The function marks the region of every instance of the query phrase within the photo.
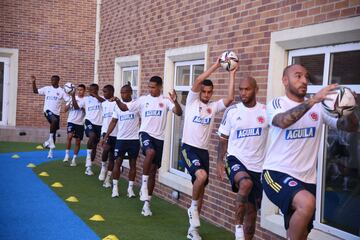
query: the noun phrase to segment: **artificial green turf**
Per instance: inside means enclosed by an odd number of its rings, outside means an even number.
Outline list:
[[[17,152],[36,151],[42,151],[42,149],[36,149],[36,146],[41,145],[43,144],[41,143],[36,143],[18,142],[14,142],[0,141],[0,153],[13,152]],[[57,145],[56,143],[56,150],[65,150],[65,144],[58,143]],[[81,145],[81,149],[86,149],[86,147],[85,145]],[[73,141],[72,148],[74,147],[74,143]]]
[[[54,161],[42,164],[33,169],[37,175],[43,171],[49,172],[49,177],[39,177],[54,191],[64,200],[72,195],[79,199],[79,203],[74,203],[66,202],[70,208],[98,234],[101,239],[111,234],[115,235],[121,240],[153,240],[186,239],[186,235],[188,227],[188,218],[186,210],[156,197],[152,197],[151,207],[154,216],[148,217],[144,217],[140,214],[142,207],[142,202],[137,198],[128,199],[126,196],[127,183],[124,179],[119,181],[119,186],[120,198],[111,198],[111,189],[106,189],[102,187],[102,183],[97,178],[99,172],[99,168],[94,168],[95,176],[86,176],[84,173],[84,158],[82,158],[77,167],[70,167],[62,163],[62,161]],[[203,238],[209,240],[220,240],[233,239],[233,234],[206,222],[202,221],[200,232]],[[88,220],[95,214],[99,214],[106,220],[103,222],[96,222]],[[52,188],[50,185],[55,182],[61,182],[64,188]],[[138,187],[134,191],[138,193]]]

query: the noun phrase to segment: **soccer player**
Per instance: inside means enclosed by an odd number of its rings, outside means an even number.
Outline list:
[[[114,165],[114,153],[116,141],[117,130],[117,126],[115,123],[114,129],[108,137],[107,135],[106,141],[102,144],[103,148],[102,155],[101,170],[98,179],[103,182],[104,180],[103,187],[107,188],[111,187],[110,179],[112,174],[112,172]],[[101,135],[104,137],[108,130],[109,125],[112,119],[113,113],[117,107],[116,102],[112,101],[114,94],[114,87],[111,85],[106,85],[103,89],[103,93],[105,100],[102,104],[102,115],[103,119],[101,131]],[[108,166],[106,165],[108,161]]]
[[[87,146],[87,150],[86,163],[85,165],[86,169],[85,174],[89,176],[93,175],[91,167],[96,155],[96,148],[98,143],[100,139],[102,123],[102,107],[101,103],[106,100],[98,95],[99,87],[97,84],[93,83],[88,87],[89,96],[86,96],[84,100],[80,103],[79,107],[85,109],[85,133],[88,138]],[[74,107],[76,104],[74,102]]]
[[[229,73],[228,93],[227,97],[214,102],[210,101],[213,94],[213,85],[212,81],[207,79],[210,75],[220,67],[220,59],[216,59],[218,60],[206,71],[197,77],[187,97],[185,111],[184,127],[181,150],[181,164],[185,166],[192,178],[193,188],[191,206],[188,210],[189,220],[190,226],[188,230],[187,238],[193,240],[200,240],[201,238],[198,232],[200,225],[199,215],[201,210],[205,188],[208,182],[209,166],[209,161],[208,144],[212,127],[214,122],[215,114],[225,109],[234,99],[234,79],[238,66]]]
[[[249,77],[240,81],[240,98],[241,102],[231,106],[225,111],[221,124],[218,131],[220,137],[219,142],[217,165],[217,174],[223,181],[224,177],[224,157],[227,151],[225,168],[232,187],[233,192],[237,193],[235,200],[235,221],[236,225],[235,232],[235,240],[249,240],[253,238],[255,232],[257,212],[260,206],[262,195],[262,187],[260,179],[262,170],[262,166],[265,156],[265,151],[268,129],[268,125],[265,105],[257,102],[256,97],[258,90],[257,82],[254,78]]]
[[[263,167],[263,176],[262,180],[263,188],[267,196],[273,203],[279,207],[284,215],[284,224],[287,231],[288,238],[292,240],[301,240],[306,239],[312,227],[312,222],[314,218],[316,201],[315,202],[316,190],[316,172],[317,158],[322,132],[323,123],[327,123],[330,127],[348,131],[356,131],[358,127],[358,118],[353,114],[338,119],[332,118],[323,112],[320,102],[328,97],[326,96],[338,85],[332,84],[324,87],[311,98],[305,98],[309,79],[308,71],[301,65],[294,64],[284,68],[282,80],[285,87],[285,96],[275,98],[267,104],[268,117],[270,125],[269,135],[270,141]]]
[[[149,94],[141,97],[135,101],[126,104],[117,99],[116,102],[122,111],[141,112],[141,123],[139,133],[140,142],[142,151],[145,156],[143,167],[142,183],[140,193],[140,200],[145,202],[141,213],[145,216],[151,216],[152,214],[150,207],[151,198],[155,184],[155,180],[157,169],[161,167],[162,156],[164,137],[164,132],[166,124],[167,113],[171,110],[175,115],[182,116],[182,110],[177,100],[177,96],[174,90],[169,94],[169,98],[164,97],[161,93],[163,84],[162,78],[158,76],[152,76],[148,84]]]
[[[127,192],[127,196],[130,198],[135,197],[133,189],[136,173],[136,162],[140,148],[139,135],[139,112],[121,111],[117,106],[114,112],[108,129],[106,134],[102,140],[102,142],[107,140],[106,139],[110,136],[112,132],[115,132],[115,127],[118,123],[116,142],[114,156],[115,154],[115,165],[113,169],[113,182],[112,197],[119,197],[118,185],[118,181],[120,176],[120,169],[126,154],[129,161],[130,168],[128,177],[129,181]],[[124,85],[121,89],[121,98],[124,103],[133,103],[132,97],[132,89],[130,85]],[[115,102],[119,99],[114,98]]]
[[[62,88],[59,85],[60,77],[54,74],[51,78],[51,86],[46,86],[38,89],[36,85],[36,77],[32,75],[31,78],[33,93],[41,95],[45,95],[44,108],[43,107],[44,114],[50,125],[50,132],[48,140],[45,141],[43,145],[49,148],[48,158],[53,158],[53,151],[55,148],[56,136],[56,132],[59,128],[60,124],[60,116],[61,104],[62,100],[67,101],[69,98]]]
[[[69,154],[71,146],[72,139],[75,138],[75,142],[74,153],[70,166],[76,166],[76,160],[78,153],[80,149],[80,145],[83,138],[84,132],[84,121],[85,113],[84,109],[76,108],[74,106],[73,101],[76,101],[78,106],[84,99],[86,88],[84,84],[79,84],[77,88],[77,95],[75,99],[73,99],[67,103],[65,108],[65,112],[69,112],[68,116],[67,125],[67,141],[66,145],[65,156],[63,162],[67,162],[71,159]],[[75,91],[70,95],[75,95]]]

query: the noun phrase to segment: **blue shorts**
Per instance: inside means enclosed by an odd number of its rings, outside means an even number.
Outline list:
[[[79,125],[69,122],[67,124],[67,133],[73,133],[73,137],[75,138],[79,138],[81,140],[83,139],[84,133],[84,125]]]
[[[114,151],[115,150],[116,140],[117,140],[115,136],[109,136],[106,142],[105,143],[111,147],[111,151]],[[104,137],[106,133],[104,133],[103,132],[102,137]]]
[[[49,123],[51,124],[54,120],[57,120],[56,130],[58,130],[60,127],[60,117],[59,115],[55,115],[54,113],[49,110],[46,110],[44,113],[44,115]]]
[[[262,195],[263,187],[262,189],[261,178],[261,173],[251,171],[247,169],[245,165],[244,165],[234,156],[231,155],[227,157],[225,164],[225,168],[226,172],[231,184],[233,193],[234,192],[238,192],[238,186],[235,182],[234,179],[236,174],[240,172],[246,172],[250,177],[251,182],[252,180],[253,186],[248,197],[249,202],[253,203],[255,205],[256,209],[260,209],[261,205]]]
[[[121,140],[117,139],[116,141],[115,150],[114,152],[115,158],[120,158],[124,159],[126,152],[129,159],[134,159],[136,160],[138,156],[140,148],[140,144],[139,140]]]
[[[87,137],[89,137],[91,132],[94,132],[97,136],[97,138],[100,138],[101,134],[101,127],[103,126],[99,125],[95,125],[93,124],[88,120],[86,118],[85,123],[85,133]]]
[[[312,194],[316,197],[316,185],[314,184],[305,183],[285,173],[269,170],[263,170],[262,181],[263,188],[267,196],[275,205],[279,207],[284,215],[284,224],[286,229],[288,229],[291,216],[295,212],[292,208],[292,201],[294,197],[298,192],[302,190],[306,190]],[[315,210],[312,219],[308,226],[308,232],[314,227],[312,223],[314,219],[315,215]]]
[[[140,143],[142,151],[143,154],[146,155],[146,151],[147,149],[151,149],[155,150],[155,156],[153,160],[153,164],[156,164],[159,169],[161,166],[162,159],[163,145],[164,141],[162,140],[160,140],[150,136],[148,133],[144,132],[140,132],[139,135],[140,139]]]
[[[196,175],[195,174],[197,170],[201,169],[205,170],[208,176],[209,176],[209,154],[207,150],[194,147],[187,144],[183,143],[181,147],[181,159],[180,164],[187,169],[192,178],[192,182],[193,184],[196,179]],[[208,177],[205,183],[205,187],[208,183]]]

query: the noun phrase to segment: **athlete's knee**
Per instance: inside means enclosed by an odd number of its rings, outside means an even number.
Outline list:
[[[208,175],[206,171],[202,169],[200,169],[195,172],[196,180],[197,181],[202,182],[200,183],[205,183],[208,177]]]
[[[146,156],[148,156],[150,158],[156,157],[155,156],[156,153],[155,150],[151,148],[147,148],[149,149],[146,149]]]
[[[304,194],[300,197],[294,197],[293,204],[295,211],[305,217],[312,217],[315,211],[316,203],[315,197],[309,193],[306,194]]]
[[[250,192],[253,186],[253,183],[250,178],[246,177],[239,179],[238,184],[239,186],[239,190],[240,189],[246,192]]]

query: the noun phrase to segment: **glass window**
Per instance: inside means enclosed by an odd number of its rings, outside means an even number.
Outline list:
[[[4,78],[4,62],[0,62],[0,121],[4,120],[3,119],[3,103],[4,99],[2,98],[4,98],[3,94]]]
[[[322,149],[319,155],[320,159],[318,173],[318,183],[317,202],[317,211],[315,221],[315,225],[324,230],[328,230],[343,238],[355,235],[360,236],[360,215],[360,170],[360,132],[350,133],[334,129],[326,129],[322,145]],[[289,62],[302,64],[309,70],[311,77],[311,83],[314,85],[319,85],[319,88],[308,87],[308,96],[314,94],[324,86],[332,83],[336,83],[350,87],[354,91],[358,93],[357,102],[359,107],[360,101],[360,70],[359,66],[360,58],[360,43],[349,44],[309,49],[289,51]],[[360,118],[360,111],[358,107],[355,114]],[[314,51],[316,55],[307,54]]]
[[[137,98],[139,93],[138,84],[138,67],[125,67],[127,68],[122,68],[122,85],[124,85],[128,83],[130,83],[133,90],[133,98],[135,99]]]
[[[204,60],[199,60],[197,61],[193,61],[179,62],[175,63],[175,71],[174,88],[177,94],[178,101],[184,112],[186,104],[186,98],[191,87],[193,83],[197,76],[204,72]],[[186,173],[186,169],[179,164],[180,156],[181,139],[183,131],[184,117],[184,113],[181,118],[177,117],[173,117],[172,123],[171,156],[170,172],[189,178],[191,177]]]

